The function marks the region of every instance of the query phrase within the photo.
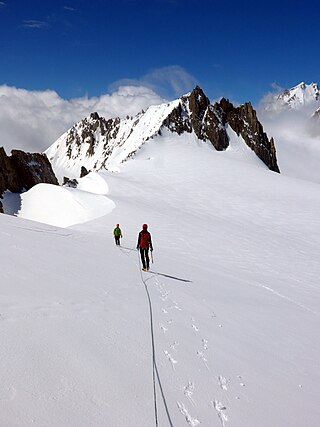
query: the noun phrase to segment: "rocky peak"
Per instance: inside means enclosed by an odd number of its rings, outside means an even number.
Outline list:
[[[188,98],[190,113],[196,117],[201,119],[203,115],[210,104],[210,101],[199,86],[196,86],[187,98]]]

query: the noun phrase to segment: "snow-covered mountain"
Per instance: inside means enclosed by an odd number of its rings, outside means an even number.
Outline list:
[[[307,106],[315,106],[320,104],[320,92],[319,87],[317,83],[306,84],[302,82],[291,89],[287,89],[278,94],[268,98],[268,100],[265,104],[265,108],[268,110],[277,110],[281,109],[298,110],[302,109]]]
[[[176,135],[195,134],[199,141],[211,143],[216,150],[221,151],[226,150],[230,145],[230,137],[228,133],[228,128],[234,131],[242,140],[271,170],[279,172],[273,138],[269,140],[250,103],[235,107],[225,99],[212,105],[200,87],[196,87],[192,92],[174,101],[156,106],[152,106],[133,117],[128,117],[124,119],[116,118],[107,120],[94,113],[76,124],[56,141],[46,152],[58,176],[66,175],[73,178],[79,176],[83,166],[90,171],[96,171],[104,168],[112,170],[135,153],[147,141],[168,131]]]

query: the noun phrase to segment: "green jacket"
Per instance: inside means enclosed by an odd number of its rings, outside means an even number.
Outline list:
[[[119,236],[122,237],[121,229],[118,227],[116,227],[113,232],[114,236],[119,237]]]

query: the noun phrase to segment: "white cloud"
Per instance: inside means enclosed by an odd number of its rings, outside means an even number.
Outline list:
[[[26,28],[35,29],[39,29],[43,28],[48,27],[48,23],[44,21],[36,20],[24,20],[22,26],[22,27]]]
[[[262,100],[257,109],[258,117],[269,137],[274,137],[277,153],[278,164],[282,173],[299,178],[308,180],[320,183],[320,172],[319,168],[320,160],[320,120],[313,117],[317,104],[313,103],[309,105],[304,105],[300,110],[292,110],[283,107],[279,109],[266,111],[265,107],[274,100],[274,93],[268,93]]]
[[[8,154],[13,149],[41,152],[48,148],[55,140],[76,122],[96,111],[103,117],[109,118],[118,116],[122,117],[134,115],[149,106],[161,103],[166,101],[149,88],[141,86],[123,86],[113,93],[90,98],[86,97],[67,100],[63,99],[54,91],[33,91],[2,85],[0,89],[0,146],[4,146]]]
[[[197,79],[187,72],[182,67],[175,65],[155,69],[138,79],[123,79],[116,82],[112,85],[113,89],[123,85],[139,86],[141,85],[150,88],[155,91],[155,90],[163,96],[171,98],[174,97],[178,97],[192,90],[197,84]]]

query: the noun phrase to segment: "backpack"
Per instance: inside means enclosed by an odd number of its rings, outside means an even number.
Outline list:
[[[150,233],[148,231],[144,230],[140,232],[140,245],[139,243],[140,248],[145,249],[149,248],[150,244]]]
[[[121,229],[118,227],[117,226],[114,230],[114,235],[118,237],[119,236],[121,236]]]

